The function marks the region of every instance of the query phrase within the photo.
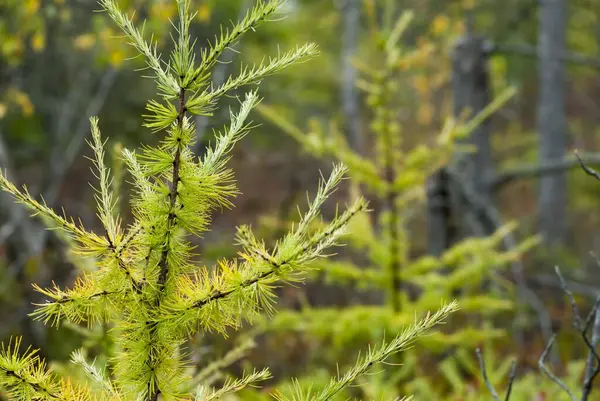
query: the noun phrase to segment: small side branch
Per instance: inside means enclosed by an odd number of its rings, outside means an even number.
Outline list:
[[[567,393],[572,401],[577,401],[576,397],[573,394],[566,384],[559,378],[546,366],[545,362],[546,358],[552,347],[554,343],[556,338],[556,334],[553,336],[541,355],[538,361],[538,365],[541,371],[545,374],[560,387]]]
[[[488,377],[485,362],[481,353],[480,349],[476,349],[476,352],[479,363],[482,376],[484,383],[495,401],[501,401],[501,400],[493,385],[490,381]],[[505,401],[509,401],[512,392],[512,388],[514,381],[516,377],[516,361],[512,362],[510,371],[509,378],[508,386],[506,395],[504,399]]]
[[[597,179],[598,180],[600,180],[600,174],[597,172],[592,168],[587,166],[577,150],[576,149],[574,153],[582,169],[589,175]]]

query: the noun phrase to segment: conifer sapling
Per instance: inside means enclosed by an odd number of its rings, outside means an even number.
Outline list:
[[[335,245],[353,216],[368,207],[361,197],[316,233],[308,228],[319,216],[319,209],[343,178],[347,167],[336,165],[328,179],[323,179],[314,198],[296,226],[269,250],[245,225],[238,230],[237,241],[242,248],[236,260],[221,260],[211,269],[197,264],[189,236],[198,236],[208,229],[210,213],[216,208],[232,206],[231,199],[237,192],[232,171],[226,166],[231,149],[251,129],[246,117],[259,100],[255,91],[247,93],[237,113],[232,112],[230,125],[217,134],[214,145],[199,159],[192,153],[195,137],[192,115],[209,115],[221,96],[244,85],[255,84],[267,76],[317,53],[315,44],[305,45],[255,66],[242,68],[241,73],[217,87],[211,86],[210,71],[221,54],[244,34],[272,16],[283,0],[258,1],[242,21],[221,32],[212,45],[201,51],[198,61],[188,32],[193,16],[189,0],[176,0],[178,10],[177,37],[168,63],[161,60],[154,43],[146,41],[131,19],[120,11],[115,0],[100,0],[101,6],[123,31],[129,43],[143,56],[157,87],[159,98],[148,103],[145,125],[155,133],[166,132],[157,147],[144,146],[139,151],[123,150],[122,155],[135,186],[131,199],[133,222],[126,227],[115,212],[117,197],[112,191],[111,173],[104,163],[104,145],[97,118],[91,118],[93,161],[99,183],[96,196],[99,218],[104,228],[102,235],[89,231],[80,223],[56,213],[43,202],[36,201],[24,187],[21,191],[4,176],[0,174],[0,186],[77,244],[77,252],[97,261],[98,269],[82,274],[70,289],[34,287],[49,299],[38,306],[32,317],[54,326],[63,321],[89,324],[112,323],[111,335],[117,346],[116,356],[105,369],[88,362],[80,351],[72,354],[72,362],[83,369],[100,393],[92,393],[91,386],[78,387],[50,371],[32,350],[19,354],[20,339],[3,346],[0,352],[0,386],[12,400],[84,400],[95,399],[156,401],[188,398],[194,395],[197,400],[210,400],[268,378],[268,370],[253,371],[237,380],[228,381],[219,389],[199,387],[190,392],[182,347],[187,336],[197,331],[224,331],[238,326],[242,320],[263,311],[272,312],[276,282],[299,280],[310,262],[325,255],[326,249]],[[392,341],[371,350],[345,375],[333,378],[330,385],[319,394],[298,394],[299,399],[329,400],[357,376],[364,373],[393,353],[402,350],[457,308],[451,303],[412,326]],[[276,398],[286,399],[280,392]]]

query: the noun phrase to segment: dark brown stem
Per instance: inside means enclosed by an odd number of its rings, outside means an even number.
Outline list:
[[[167,279],[169,271],[168,256],[170,238],[172,231],[176,225],[176,218],[175,209],[178,192],[178,186],[180,179],[181,153],[181,143],[179,140],[173,161],[173,169],[170,195],[170,204],[169,213],[167,219],[167,229],[164,246],[159,263],[159,275],[157,281],[157,285],[160,291],[155,301],[155,307],[158,309]],[[183,128],[183,123],[187,109],[185,103],[185,89],[181,87],[179,97],[179,106],[177,120],[177,124],[180,130]],[[161,390],[157,387],[152,389],[149,382],[148,387],[148,401],[157,401]],[[153,339],[156,333],[157,325],[153,325],[150,329],[150,337]],[[154,356],[151,352],[150,357],[150,366],[154,366]]]
[[[170,195],[170,212],[168,216],[167,227],[167,235],[165,247],[162,253],[159,265],[160,271],[157,283],[159,288],[163,288],[166,282],[169,269],[167,258],[168,256],[168,245],[170,233],[173,228],[176,224],[176,215],[174,211],[177,197],[178,188],[178,184],[180,180],[181,149],[181,145],[179,145],[174,155],[172,181]],[[183,126],[183,121],[186,113],[185,100],[185,89],[180,89],[179,102],[179,111],[177,119],[177,123],[180,130]]]

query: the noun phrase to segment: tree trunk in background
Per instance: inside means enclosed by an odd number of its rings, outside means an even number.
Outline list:
[[[450,180],[446,168],[441,168],[433,175],[429,179],[427,183],[427,214],[428,236],[428,254],[438,257],[441,256],[444,251],[449,248],[452,241],[456,236],[452,219],[452,210],[450,196]]]
[[[349,143],[352,149],[357,152],[362,153],[364,146],[361,129],[361,125],[359,95],[356,85],[357,75],[357,71],[352,61],[356,54],[358,43],[358,39],[360,16],[360,0],[346,0],[342,5],[343,24],[341,57],[342,67],[341,98],[344,120],[344,130]]]
[[[565,107],[565,77],[564,64],[561,58],[565,50],[566,22],[566,9],[565,0],[544,0],[539,3],[539,13],[540,17],[538,45],[539,96],[538,107],[539,158],[542,165],[549,163],[558,159],[562,159],[566,152],[567,140],[567,125]],[[541,176],[539,184],[539,228],[547,245],[560,244],[564,241],[566,228],[565,224],[567,196],[566,174],[560,174]]]
[[[444,168],[429,179],[428,186],[428,217],[429,253],[437,256],[464,237],[473,234],[473,228],[467,226],[467,216],[472,215],[476,218],[472,221],[477,225],[476,233],[483,235],[491,234],[495,228],[481,208],[473,210],[466,204],[463,193],[454,185]],[[452,85],[454,104],[454,114],[458,117],[471,118],[485,108],[491,99],[490,92],[488,64],[488,53],[483,39],[475,36],[469,31],[457,41],[452,56],[452,66],[453,70]],[[489,118],[474,130],[465,142],[476,147],[476,151],[472,153],[461,153],[455,155],[450,167],[467,185],[472,186],[473,190],[484,203],[493,204],[493,198],[489,184],[494,174],[494,170],[490,140],[491,128]]]
[[[471,118],[483,110],[491,102],[488,63],[488,55],[485,48],[485,40],[468,33],[457,41],[452,55],[453,75],[452,80],[454,103],[454,113],[456,117],[466,116],[464,112],[468,111],[467,118]],[[492,202],[492,195],[489,183],[494,174],[494,170],[491,145],[490,143],[491,131],[490,119],[487,119],[473,131],[465,142],[476,147],[476,152],[456,155],[454,168],[473,185],[478,195],[487,202]]]

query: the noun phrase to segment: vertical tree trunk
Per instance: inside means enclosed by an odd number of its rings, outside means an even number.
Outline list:
[[[563,157],[566,151],[567,141],[567,126],[565,108],[565,79],[564,64],[561,58],[565,50],[566,18],[566,9],[565,0],[544,0],[539,3],[540,22],[539,26],[538,49],[539,93],[538,108],[539,158],[542,165]],[[547,245],[558,244],[562,243],[565,237],[566,223],[565,225],[567,196],[566,174],[547,175],[540,178],[538,199],[539,209],[539,228]]]
[[[488,57],[483,39],[468,33],[457,42],[452,56],[453,74],[454,111],[456,117],[464,116],[465,111],[469,111],[467,118],[471,118],[481,111],[490,103],[490,92],[488,62]],[[490,202],[492,198],[489,183],[494,173],[491,144],[490,143],[491,131],[490,120],[486,119],[472,132],[466,142],[477,148],[475,152],[457,156],[458,161],[455,167],[473,184],[479,196]]]
[[[427,183],[427,215],[428,237],[428,253],[433,256],[440,257],[444,251],[450,247],[452,240],[456,235],[453,225],[452,218],[452,211],[450,195],[450,180],[447,172],[445,168],[441,168],[433,175],[429,179]]]
[[[360,11],[360,0],[345,0],[342,6],[343,25],[341,62],[342,66],[341,98],[344,120],[344,127],[348,141],[352,149],[358,153],[362,153],[364,144],[361,129],[361,125],[359,95],[356,85],[357,71],[352,61],[356,54],[358,42]]]
[[[466,204],[463,195],[448,176],[446,171],[441,170],[430,178],[428,185],[428,217],[429,253],[438,256],[445,250],[464,237],[471,234],[466,224],[466,213],[474,214],[481,233],[485,235],[493,233],[494,228],[482,211],[473,211]],[[474,36],[469,29],[466,34],[457,41],[452,56],[452,86],[454,102],[454,114],[458,117],[471,118],[487,106],[491,98],[489,81],[488,58],[484,39]],[[478,126],[465,141],[477,148],[474,153],[455,155],[451,167],[455,171],[464,179],[472,184],[479,197],[487,203],[493,203],[493,198],[489,184],[494,173],[490,140],[491,128],[489,119]]]

